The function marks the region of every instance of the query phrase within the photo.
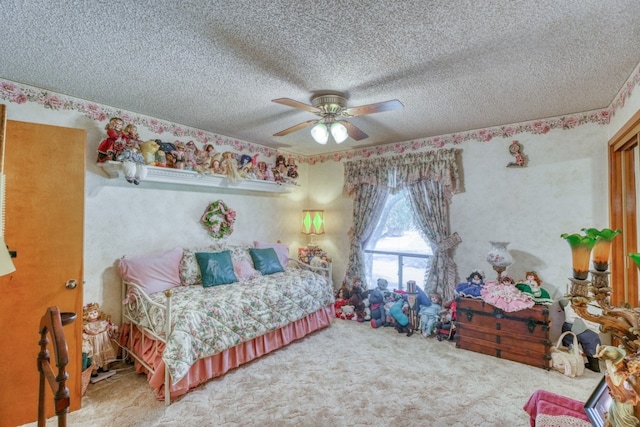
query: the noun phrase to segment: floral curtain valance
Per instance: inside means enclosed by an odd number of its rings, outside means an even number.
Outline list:
[[[458,164],[458,156],[462,149],[445,149],[416,154],[410,154],[345,162],[344,167],[344,181],[343,194],[351,195],[356,187],[362,184],[368,184],[378,186],[384,186],[393,189],[418,182],[422,180],[433,180],[441,183],[446,190],[446,194],[454,194],[460,191],[460,180]]]

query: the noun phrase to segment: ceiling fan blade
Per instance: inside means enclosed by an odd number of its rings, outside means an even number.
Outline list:
[[[310,105],[299,102],[289,98],[279,98],[271,101],[277,103],[291,107],[308,111],[315,114],[320,114],[321,110],[317,108]]]
[[[359,116],[376,113],[397,110],[402,109],[404,106],[399,100],[395,99],[387,101],[371,104],[354,107],[345,109],[343,113],[344,116],[351,117]]]
[[[319,122],[319,118],[318,120],[311,120],[301,123],[298,124],[286,129],[274,134],[273,136],[284,136],[297,131],[304,128],[316,123]]]
[[[348,121],[342,120],[343,121],[338,121],[346,127],[348,135],[353,139],[357,141],[367,138],[369,136],[357,127]]]

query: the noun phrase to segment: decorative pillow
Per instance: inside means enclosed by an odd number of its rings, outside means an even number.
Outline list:
[[[129,258],[123,258],[119,260],[118,271],[122,279],[138,284],[148,294],[166,290],[181,285],[179,271],[179,267],[183,254],[182,248],[177,247],[166,252],[150,254]]]
[[[245,260],[251,262],[251,258],[248,250],[250,246],[249,245],[231,246],[231,245],[224,248],[231,252],[231,257],[233,262],[236,263]]]
[[[289,263],[289,249],[287,245],[280,243],[271,243],[256,241],[254,241],[255,248],[273,248],[277,255],[280,263],[284,270],[287,268]]]
[[[238,261],[233,260],[234,271],[236,275],[239,280],[247,280],[255,278],[261,276],[260,272],[254,269],[252,263],[249,259],[242,259]]]
[[[263,275],[269,275],[275,273],[284,271],[275,250],[272,248],[250,248],[249,251],[255,267]]]
[[[195,255],[200,268],[203,287],[208,287],[233,283],[238,281],[238,280],[234,272],[230,251],[225,251],[221,252],[207,253],[196,252]]]
[[[186,286],[193,285],[202,285],[202,280],[199,266],[194,252],[218,252],[224,250],[223,245],[211,245],[206,247],[195,249],[184,248],[183,256],[180,263],[179,270],[181,284]]]
[[[184,249],[183,256],[181,260],[179,268],[179,272],[181,284],[186,286],[191,285],[201,284],[202,282],[199,266],[195,256],[195,252],[188,249]]]

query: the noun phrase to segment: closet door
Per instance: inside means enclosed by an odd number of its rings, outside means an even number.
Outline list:
[[[638,199],[636,194],[638,185],[638,169],[639,149],[638,138],[640,134],[640,110],[619,130],[609,142],[610,225],[612,229],[622,229],[622,235],[614,240],[612,246],[611,272],[610,283],[613,289],[612,302],[617,305],[627,303],[634,307],[639,306],[638,268],[628,257],[629,253],[640,252],[638,245]]]
[[[10,250],[18,252],[13,260],[17,271],[0,279],[2,294],[0,301],[0,379],[0,426],[13,426],[37,420],[38,374],[36,361],[39,350],[39,321],[49,306],[58,306],[61,312],[75,312],[78,316],[74,322],[64,327],[70,361],[67,367],[69,377],[67,384],[70,390],[71,410],[79,410],[81,401],[81,356],[82,338],[84,190],[86,132],[83,130],[12,121],[7,121],[4,149],[4,172],[6,177],[5,226],[5,240]],[[48,417],[54,416],[53,394],[47,385],[46,406]],[[72,280],[78,285],[70,290],[65,285]],[[52,351],[51,363],[56,373],[55,356]]]

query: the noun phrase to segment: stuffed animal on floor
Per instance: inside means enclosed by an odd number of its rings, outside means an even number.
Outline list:
[[[384,308],[384,297],[380,289],[375,289],[370,292],[369,297],[371,319],[370,323],[373,328],[378,328],[386,324],[386,316]]]
[[[390,309],[390,314],[394,321],[394,325],[396,329],[399,333],[405,333],[410,337],[413,333],[414,326],[410,322],[408,317],[406,313],[409,309],[409,305],[404,299],[400,299],[393,304]]]
[[[366,297],[363,300],[363,305],[364,307],[361,319],[359,316],[358,321],[361,322],[366,321],[370,321],[371,319],[371,314],[369,298],[368,293],[366,293]]]
[[[346,320],[355,320],[356,316],[354,307],[350,305],[343,305],[342,308],[341,319]]]
[[[361,284],[360,278],[354,278],[351,292],[351,296],[349,299],[349,304],[354,306],[355,311],[358,321],[362,322],[365,316],[365,306],[363,300],[363,290]]]

